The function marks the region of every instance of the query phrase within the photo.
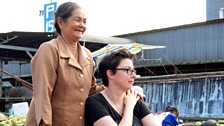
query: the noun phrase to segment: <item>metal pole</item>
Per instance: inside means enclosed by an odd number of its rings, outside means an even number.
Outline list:
[[[8,75],[21,82],[22,85],[31,90],[33,89],[33,85],[27,81],[24,80],[20,78],[15,76],[15,75],[12,74],[2,70],[3,69],[0,69],[0,73],[2,73]]]
[[[2,97],[2,75],[3,75],[1,71],[0,73],[0,97]],[[0,58],[0,69],[4,69],[2,67],[2,60]]]

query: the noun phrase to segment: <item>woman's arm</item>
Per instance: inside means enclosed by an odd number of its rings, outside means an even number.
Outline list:
[[[82,50],[87,54],[90,60],[90,64],[92,67],[92,72],[91,70],[92,74],[91,87],[90,86],[89,96],[95,94],[95,93],[103,91],[105,88],[103,85],[100,85],[96,84],[96,78],[94,76],[96,69],[96,65],[93,59],[91,52],[86,48],[82,46]]]
[[[95,93],[103,91],[106,87],[104,85],[100,85],[96,84],[96,81],[94,80],[96,80],[94,76],[93,74],[91,86],[89,93],[89,96],[95,94]]]
[[[56,71],[58,63],[58,55],[55,48],[51,45],[49,43],[45,43],[40,46],[40,47],[36,53],[32,60],[32,74],[33,88],[33,92],[35,107],[35,112],[38,125],[41,123],[46,124],[52,124],[52,116],[51,99],[52,91],[53,91],[57,76]]]
[[[143,126],[160,126],[162,125],[158,122],[153,114],[148,114],[148,115],[144,117],[141,121],[142,121]]]

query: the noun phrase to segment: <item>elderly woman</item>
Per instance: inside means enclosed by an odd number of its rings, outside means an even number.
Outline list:
[[[107,89],[101,92],[94,95],[88,97],[86,101],[85,112],[85,121],[87,126],[142,126],[140,125],[147,126],[157,126],[161,125],[154,120],[154,116],[150,113],[146,106],[139,98],[139,97],[135,91],[130,89],[134,83],[134,80],[136,76],[136,71],[134,70],[133,61],[134,55],[130,54],[127,50],[120,50],[104,57],[101,61],[99,65],[99,71],[104,85],[107,86]]]
[[[86,29],[86,18],[81,8],[78,4],[72,2],[68,2],[59,6],[55,14],[55,26],[58,37],[48,42],[43,43],[39,48],[32,60],[32,75],[34,90],[29,112],[27,117],[26,126],[84,126],[84,120],[83,120],[85,100],[89,94],[93,94],[96,90],[102,91],[103,87],[96,86],[95,82],[94,73],[95,65],[93,59],[89,50],[79,44],[79,40],[82,36]]]

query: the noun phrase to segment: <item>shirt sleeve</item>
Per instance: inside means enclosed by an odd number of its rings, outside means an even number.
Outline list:
[[[175,115],[171,113],[169,114],[168,114],[162,122],[162,126],[169,126],[170,125],[175,126],[179,124]]]
[[[140,100],[136,103],[134,110],[134,115],[140,119],[141,120],[142,119],[146,116],[151,113],[144,102]]]
[[[96,70],[96,66],[92,56],[88,53],[91,58],[91,61],[93,65],[93,70],[92,74],[93,72],[92,78],[91,87],[89,92],[89,96],[95,94],[95,93],[103,91],[105,88],[105,86],[104,85],[100,85],[96,84],[96,80],[94,76],[95,70]]]
[[[92,80],[91,87],[89,92],[89,96],[95,94],[95,93],[103,91],[105,88],[105,86],[104,85],[100,85],[96,84],[96,81],[94,80],[96,80],[94,76],[93,75]]]
[[[33,94],[35,102],[35,111],[37,123],[38,126],[42,121],[46,124],[52,124],[52,114],[51,101],[52,91],[53,91],[57,76],[56,72],[58,63],[58,54],[55,47],[52,45],[48,43],[43,43],[38,50],[32,60],[32,74],[33,90]]]
[[[91,126],[95,123],[94,122],[101,118],[105,116],[110,115],[104,104],[104,101],[100,101],[97,97],[96,99],[96,95],[92,96],[89,96],[86,101],[85,108],[85,121],[87,125],[87,126]]]

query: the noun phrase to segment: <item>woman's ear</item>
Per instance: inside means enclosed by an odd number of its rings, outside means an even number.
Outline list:
[[[111,70],[107,70],[106,72],[108,79],[111,78],[109,79],[113,79],[113,75],[114,75],[112,71]]]
[[[61,30],[64,24],[64,22],[62,18],[60,17],[58,17],[56,21],[57,21],[59,27]]]

